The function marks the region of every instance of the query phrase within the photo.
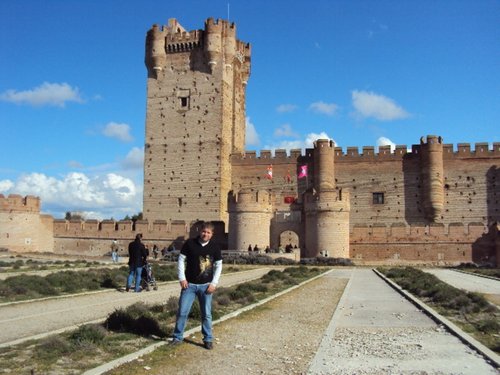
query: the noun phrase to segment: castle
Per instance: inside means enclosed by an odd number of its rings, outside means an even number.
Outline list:
[[[391,151],[390,146],[375,147],[349,147],[345,150],[324,139],[318,139],[312,149],[284,151],[245,151],[245,91],[250,74],[251,46],[237,39],[235,25],[223,20],[207,19],[203,30],[187,31],[173,18],[164,27],[154,25],[146,35],[147,98],[144,173],[143,222],[77,221],[38,219],[41,233],[52,232],[53,244],[51,250],[50,235],[40,234],[40,247],[26,243],[26,236],[13,234],[13,217],[22,218],[16,212],[37,216],[36,208],[8,212],[11,206],[24,207],[35,197],[0,196],[0,247],[17,247],[23,251],[41,251],[42,239],[46,250],[62,253],[103,253],[109,250],[109,241],[115,237],[124,243],[140,230],[148,241],[162,245],[179,244],[191,234],[200,220],[210,220],[218,223],[218,234],[228,249],[246,250],[249,245],[275,248],[290,245],[299,249],[301,257],[315,257],[319,254],[352,259],[358,262],[390,262],[457,263],[464,262],[495,263],[500,247],[498,236],[499,208],[499,176],[500,144],[476,143],[472,151],[470,144],[446,145],[440,136],[427,135],[410,148],[403,144]],[[11,241],[4,240],[7,233]]]

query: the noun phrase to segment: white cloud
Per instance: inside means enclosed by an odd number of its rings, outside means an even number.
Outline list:
[[[385,137],[379,137],[376,142],[377,147],[381,146],[385,146],[389,145],[391,148],[391,152],[394,152],[396,144],[389,139]]]
[[[356,111],[354,115],[364,118],[371,117],[383,121],[388,121],[407,118],[409,115],[403,108],[399,106],[391,99],[382,95],[376,94],[372,92],[353,90],[352,93],[352,103]]]
[[[123,142],[129,142],[133,140],[133,138],[130,134],[130,129],[131,129],[129,125],[124,123],[120,123],[110,122],[103,128],[102,134],[108,137],[117,139]]]
[[[259,136],[257,132],[253,123],[252,124],[249,117],[247,117],[246,120],[246,146],[256,146],[260,144],[260,141]]]
[[[126,169],[139,169],[143,168],[144,164],[144,150],[143,148],[133,147],[122,162],[122,166]]]
[[[289,104],[280,104],[276,109],[277,112],[281,113],[292,112],[299,107],[295,106],[297,105]]]
[[[310,133],[302,140],[295,140],[291,141],[287,140],[278,142],[278,143],[266,145],[263,149],[269,150],[284,149],[288,151],[292,149],[299,149],[303,150],[307,148],[313,148],[313,144],[316,140],[321,139],[326,139],[333,140],[336,146],[336,142],[333,139],[329,137],[327,133],[323,132],[319,133]]]
[[[284,124],[279,127],[280,128],[275,129],[274,134],[275,136],[280,137],[293,137],[297,138],[298,136],[298,134],[293,131],[290,124]]]
[[[14,185],[14,183],[12,181],[8,180],[0,180],[0,193],[6,192],[10,190]]]
[[[130,179],[114,173],[90,177],[82,173],[72,172],[59,179],[38,173],[34,173],[22,176],[15,182],[11,184],[6,184],[7,189],[6,193],[13,193],[23,195],[32,195],[39,196],[41,200],[43,211],[51,214],[58,218],[62,218],[67,211],[73,212],[77,211],[84,213],[85,217],[100,219],[113,217],[118,220],[126,215],[140,212],[142,205],[142,188],[138,186]],[[0,185],[6,181],[0,181]]]
[[[45,82],[34,89],[24,91],[8,90],[1,94],[0,95],[0,100],[17,104],[26,104],[34,106],[42,106],[46,105],[64,107],[67,102],[73,102],[82,103],[84,102],[80,95],[78,87],[73,88],[68,83],[51,83]]]
[[[337,104],[331,103],[326,103],[322,101],[317,102],[313,103],[309,106],[309,109],[316,113],[324,114],[330,116],[334,115],[338,108]]]

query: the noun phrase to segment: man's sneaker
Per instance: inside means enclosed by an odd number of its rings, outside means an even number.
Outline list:
[[[171,340],[169,344],[171,346],[177,346],[181,344],[182,342],[181,340],[173,339],[172,338],[172,342]]]
[[[129,292],[130,289],[127,285],[126,290],[126,292]]]
[[[211,342],[204,342],[204,348],[208,350],[212,350],[213,348],[213,343]]]

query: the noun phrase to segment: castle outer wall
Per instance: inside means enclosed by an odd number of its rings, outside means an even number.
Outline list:
[[[53,218],[48,215],[40,215],[40,200],[38,197],[30,196],[23,197],[19,195],[10,195],[6,197],[0,193],[0,248],[19,253],[30,252],[53,252],[54,246]]]

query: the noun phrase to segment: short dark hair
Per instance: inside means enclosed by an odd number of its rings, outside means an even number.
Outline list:
[[[213,223],[209,221],[203,223],[200,230],[207,229],[212,230],[210,231],[214,232],[215,227]]]
[[[138,235],[137,233],[135,239],[137,240],[141,240],[143,236],[142,233],[138,233]]]

